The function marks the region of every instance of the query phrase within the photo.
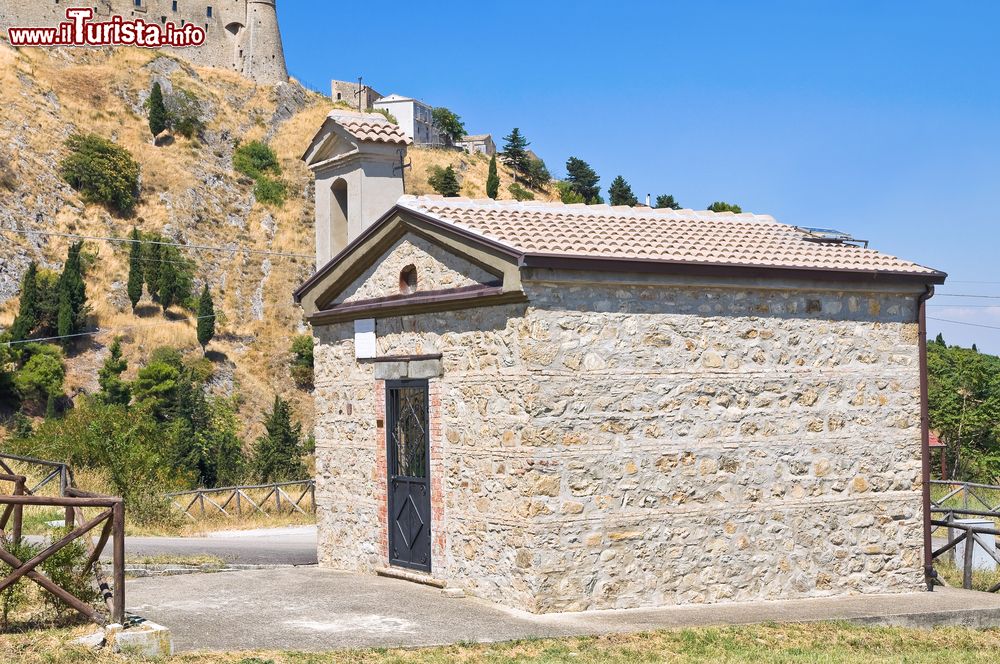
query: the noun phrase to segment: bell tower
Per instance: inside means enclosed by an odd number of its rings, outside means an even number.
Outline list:
[[[244,74],[251,79],[264,83],[280,83],[289,80],[284,56],[275,0],[247,0],[246,31],[247,29],[246,44],[247,51],[244,61]]]

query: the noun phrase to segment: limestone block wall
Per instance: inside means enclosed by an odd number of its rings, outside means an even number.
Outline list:
[[[444,376],[431,382],[437,398],[441,484],[433,574],[488,600],[538,612],[917,590],[922,582],[921,561],[919,381],[915,293],[864,293],[815,290],[533,281],[525,281],[529,304],[378,320],[380,355],[443,354]],[[384,432],[377,426],[380,394],[372,365],[355,362],[351,324],[317,329],[317,433],[322,565],[365,571],[385,564],[384,529]]]

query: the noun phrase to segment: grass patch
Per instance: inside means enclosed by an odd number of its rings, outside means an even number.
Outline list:
[[[156,660],[168,664],[334,664],[346,663],[379,664],[410,662],[429,664],[483,662],[509,664],[517,662],[555,663],[568,662],[588,664],[650,662],[710,662],[727,664],[748,661],[768,663],[803,662],[869,664],[873,662],[926,663],[954,662],[973,663],[995,661],[1000,642],[1000,630],[977,631],[959,628],[916,630],[897,628],[874,628],[832,623],[801,625],[769,625],[692,629],[596,637],[539,640],[407,650],[354,650],[320,654],[259,652],[191,654]],[[75,664],[80,663],[107,664],[123,662],[118,656],[68,647],[68,640],[85,632],[81,629],[0,636],[0,661],[15,661],[21,664]],[[152,662],[140,656],[131,656],[128,662]]]
[[[947,553],[935,562],[935,568],[939,575],[939,578],[952,587],[963,588],[963,571],[961,567],[955,565],[953,561],[947,558]],[[972,590],[986,592],[1000,583],[1000,570],[990,571],[973,569],[972,578]]]
[[[140,565],[153,565],[170,566],[174,565],[183,566],[202,567],[206,566],[215,567],[223,567],[227,564],[222,558],[206,554],[199,554],[195,555],[167,555],[145,556],[131,556],[126,558],[127,564]]]

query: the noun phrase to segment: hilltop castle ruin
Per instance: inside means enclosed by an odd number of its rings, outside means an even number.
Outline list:
[[[66,10],[75,7],[92,7],[98,17],[120,16],[129,20],[141,19],[149,23],[197,24],[207,31],[206,43],[199,47],[168,49],[172,54],[196,64],[235,71],[258,83],[273,84],[287,81],[288,77],[279,27],[275,0],[0,0],[0,31],[5,32],[10,27],[32,27],[53,26],[66,19]]]

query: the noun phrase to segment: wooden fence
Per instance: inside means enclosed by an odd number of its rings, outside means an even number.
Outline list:
[[[1000,555],[997,551],[997,538],[1000,532],[995,526],[1000,517],[1000,486],[944,481],[931,481],[932,488],[937,487],[942,495],[934,499],[932,490],[931,510],[932,514],[931,524],[935,527],[946,528],[949,540],[947,544],[933,551],[932,558],[936,559],[952,550],[959,544],[964,542],[962,566],[963,574],[963,589],[973,589],[973,556],[977,546],[1000,565]],[[993,528],[978,524],[956,523],[969,517],[993,521]],[[1000,582],[986,591],[992,593],[1000,592]],[[957,537],[952,536],[957,532]]]
[[[0,559],[12,569],[0,582],[0,592],[26,577],[89,619],[102,624],[108,622],[107,617],[90,604],[79,599],[37,570],[41,564],[70,544],[82,538],[88,556],[80,574],[91,577],[95,592],[105,601],[111,622],[123,624],[125,619],[125,559],[125,507],[122,498],[99,495],[77,489],[72,486],[72,473],[65,464],[0,454],[0,506],[4,507],[0,521]],[[66,534],[29,560],[23,561],[15,555],[23,538],[23,513],[25,507],[55,507],[65,509]],[[48,469],[48,475],[39,483],[28,489],[27,478],[12,471],[11,462]],[[100,558],[110,539],[112,543],[112,585],[108,583],[103,571]],[[60,483],[58,496],[35,495],[38,491],[57,479]],[[84,509],[99,509],[99,514],[88,518]],[[91,533],[99,528],[100,532],[95,545]]]
[[[315,512],[315,480],[304,480],[271,484],[194,490],[168,494],[174,506],[192,521],[213,516],[242,517],[246,514],[258,514],[269,516],[275,513],[280,514],[284,512],[306,514]],[[307,508],[302,508],[307,495],[309,498]]]

